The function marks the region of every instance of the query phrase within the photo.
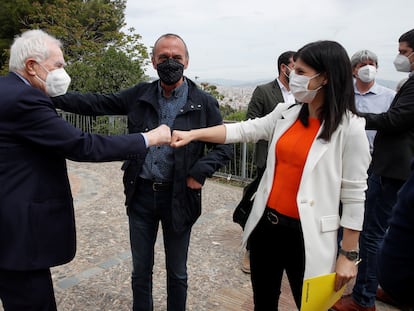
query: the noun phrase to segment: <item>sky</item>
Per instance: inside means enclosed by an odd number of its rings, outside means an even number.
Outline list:
[[[297,49],[310,42],[318,40],[333,40],[339,42],[347,51],[350,56],[358,50],[367,49],[377,53],[379,62],[377,79],[398,81],[407,76],[406,73],[396,72],[393,61],[398,52],[398,38],[405,32],[414,28],[414,0],[283,0],[203,0],[127,0],[125,15],[126,28],[133,27],[142,37],[141,42],[150,49],[158,37],[166,33],[175,33],[181,36],[187,44],[190,56],[189,65],[184,74],[189,78],[200,82],[218,79],[244,81],[273,80],[277,75],[277,58],[284,51]],[[156,72],[150,65],[145,72],[150,76],[157,76]]]

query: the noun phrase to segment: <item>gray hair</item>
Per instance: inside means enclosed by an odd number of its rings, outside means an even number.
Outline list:
[[[378,59],[377,55],[373,52],[368,50],[361,50],[352,55],[351,59],[351,63],[352,67],[353,68],[360,63],[361,63],[367,60],[371,60],[371,61],[375,62],[375,65],[378,66]]]
[[[40,62],[46,60],[49,56],[49,44],[57,44],[61,49],[62,44],[59,40],[42,30],[36,29],[38,30],[30,30],[23,32],[20,36],[16,36],[10,50],[9,71],[16,71],[23,70],[25,66],[25,61],[29,58],[34,58],[35,60]]]

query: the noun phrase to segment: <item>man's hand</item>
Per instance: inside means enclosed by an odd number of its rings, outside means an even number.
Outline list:
[[[194,177],[189,176],[188,178],[187,176],[187,187],[193,189],[201,189],[203,185],[198,182],[198,181],[193,178]]]
[[[148,143],[148,147],[156,145],[169,144],[171,141],[171,132],[170,128],[166,125],[162,124],[156,128],[145,133],[142,133],[146,136]]]
[[[192,141],[191,137],[190,135],[191,131],[184,131],[174,130],[171,138],[171,142],[170,146],[173,147],[181,147],[186,145]]]

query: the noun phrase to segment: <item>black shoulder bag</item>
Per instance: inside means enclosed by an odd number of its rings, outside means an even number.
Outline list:
[[[237,223],[244,229],[245,224],[249,215],[251,211],[254,200],[254,196],[257,191],[258,186],[262,177],[263,173],[257,175],[256,178],[243,189],[243,196],[241,200],[234,210],[233,215],[233,222]]]

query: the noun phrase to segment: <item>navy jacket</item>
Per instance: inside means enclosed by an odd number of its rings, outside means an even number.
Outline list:
[[[380,176],[402,180],[408,180],[411,171],[410,167],[414,156],[414,76],[411,76],[396,95],[390,106],[388,111],[380,114],[366,113],[361,114],[366,118],[366,129],[376,129],[377,133],[374,140],[374,149],[372,159],[372,168],[373,172]]]
[[[393,209],[388,230],[384,238],[384,240],[378,252],[378,260],[377,271],[378,280],[382,288],[396,301],[400,304],[414,307],[414,300],[413,296],[414,290],[414,171],[410,177],[402,187],[399,192],[396,204]]]
[[[180,231],[192,225],[201,214],[201,191],[191,189],[186,186],[186,177],[191,176],[203,185],[206,178],[212,176],[214,172],[227,163],[233,156],[231,145],[213,144],[208,144],[198,141],[194,141],[184,147],[174,149],[174,166],[172,212],[174,229]],[[151,83],[141,83],[115,94],[87,94],[69,93],[63,96],[52,98],[55,105],[63,110],[86,115],[128,115],[128,129],[130,133],[145,132],[159,126],[158,80]],[[222,124],[222,119],[217,100],[207,93],[199,89],[191,80],[187,79],[189,89],[187,102],[179,112],[173,124],[173,129],[186,130],[201,128]],[[124,183],[127,207],[130,202],[137,187],[136,182],[142,166],[136,160],[128,160],[123,164],[124,174]]]
[[[0,78],[0,269],[19,270],[41,269],[69,262],[74,257],[76,248],[75,225],[73,203],[66,165],[66,158],[77,161],[88,161],[95,162],[131,159],[144,160],[147,151],[144,140],[141,134],[114,136],[109,137],[84,133],[59,117],[49,97],[39,90],[27,84],[13,72]]]

